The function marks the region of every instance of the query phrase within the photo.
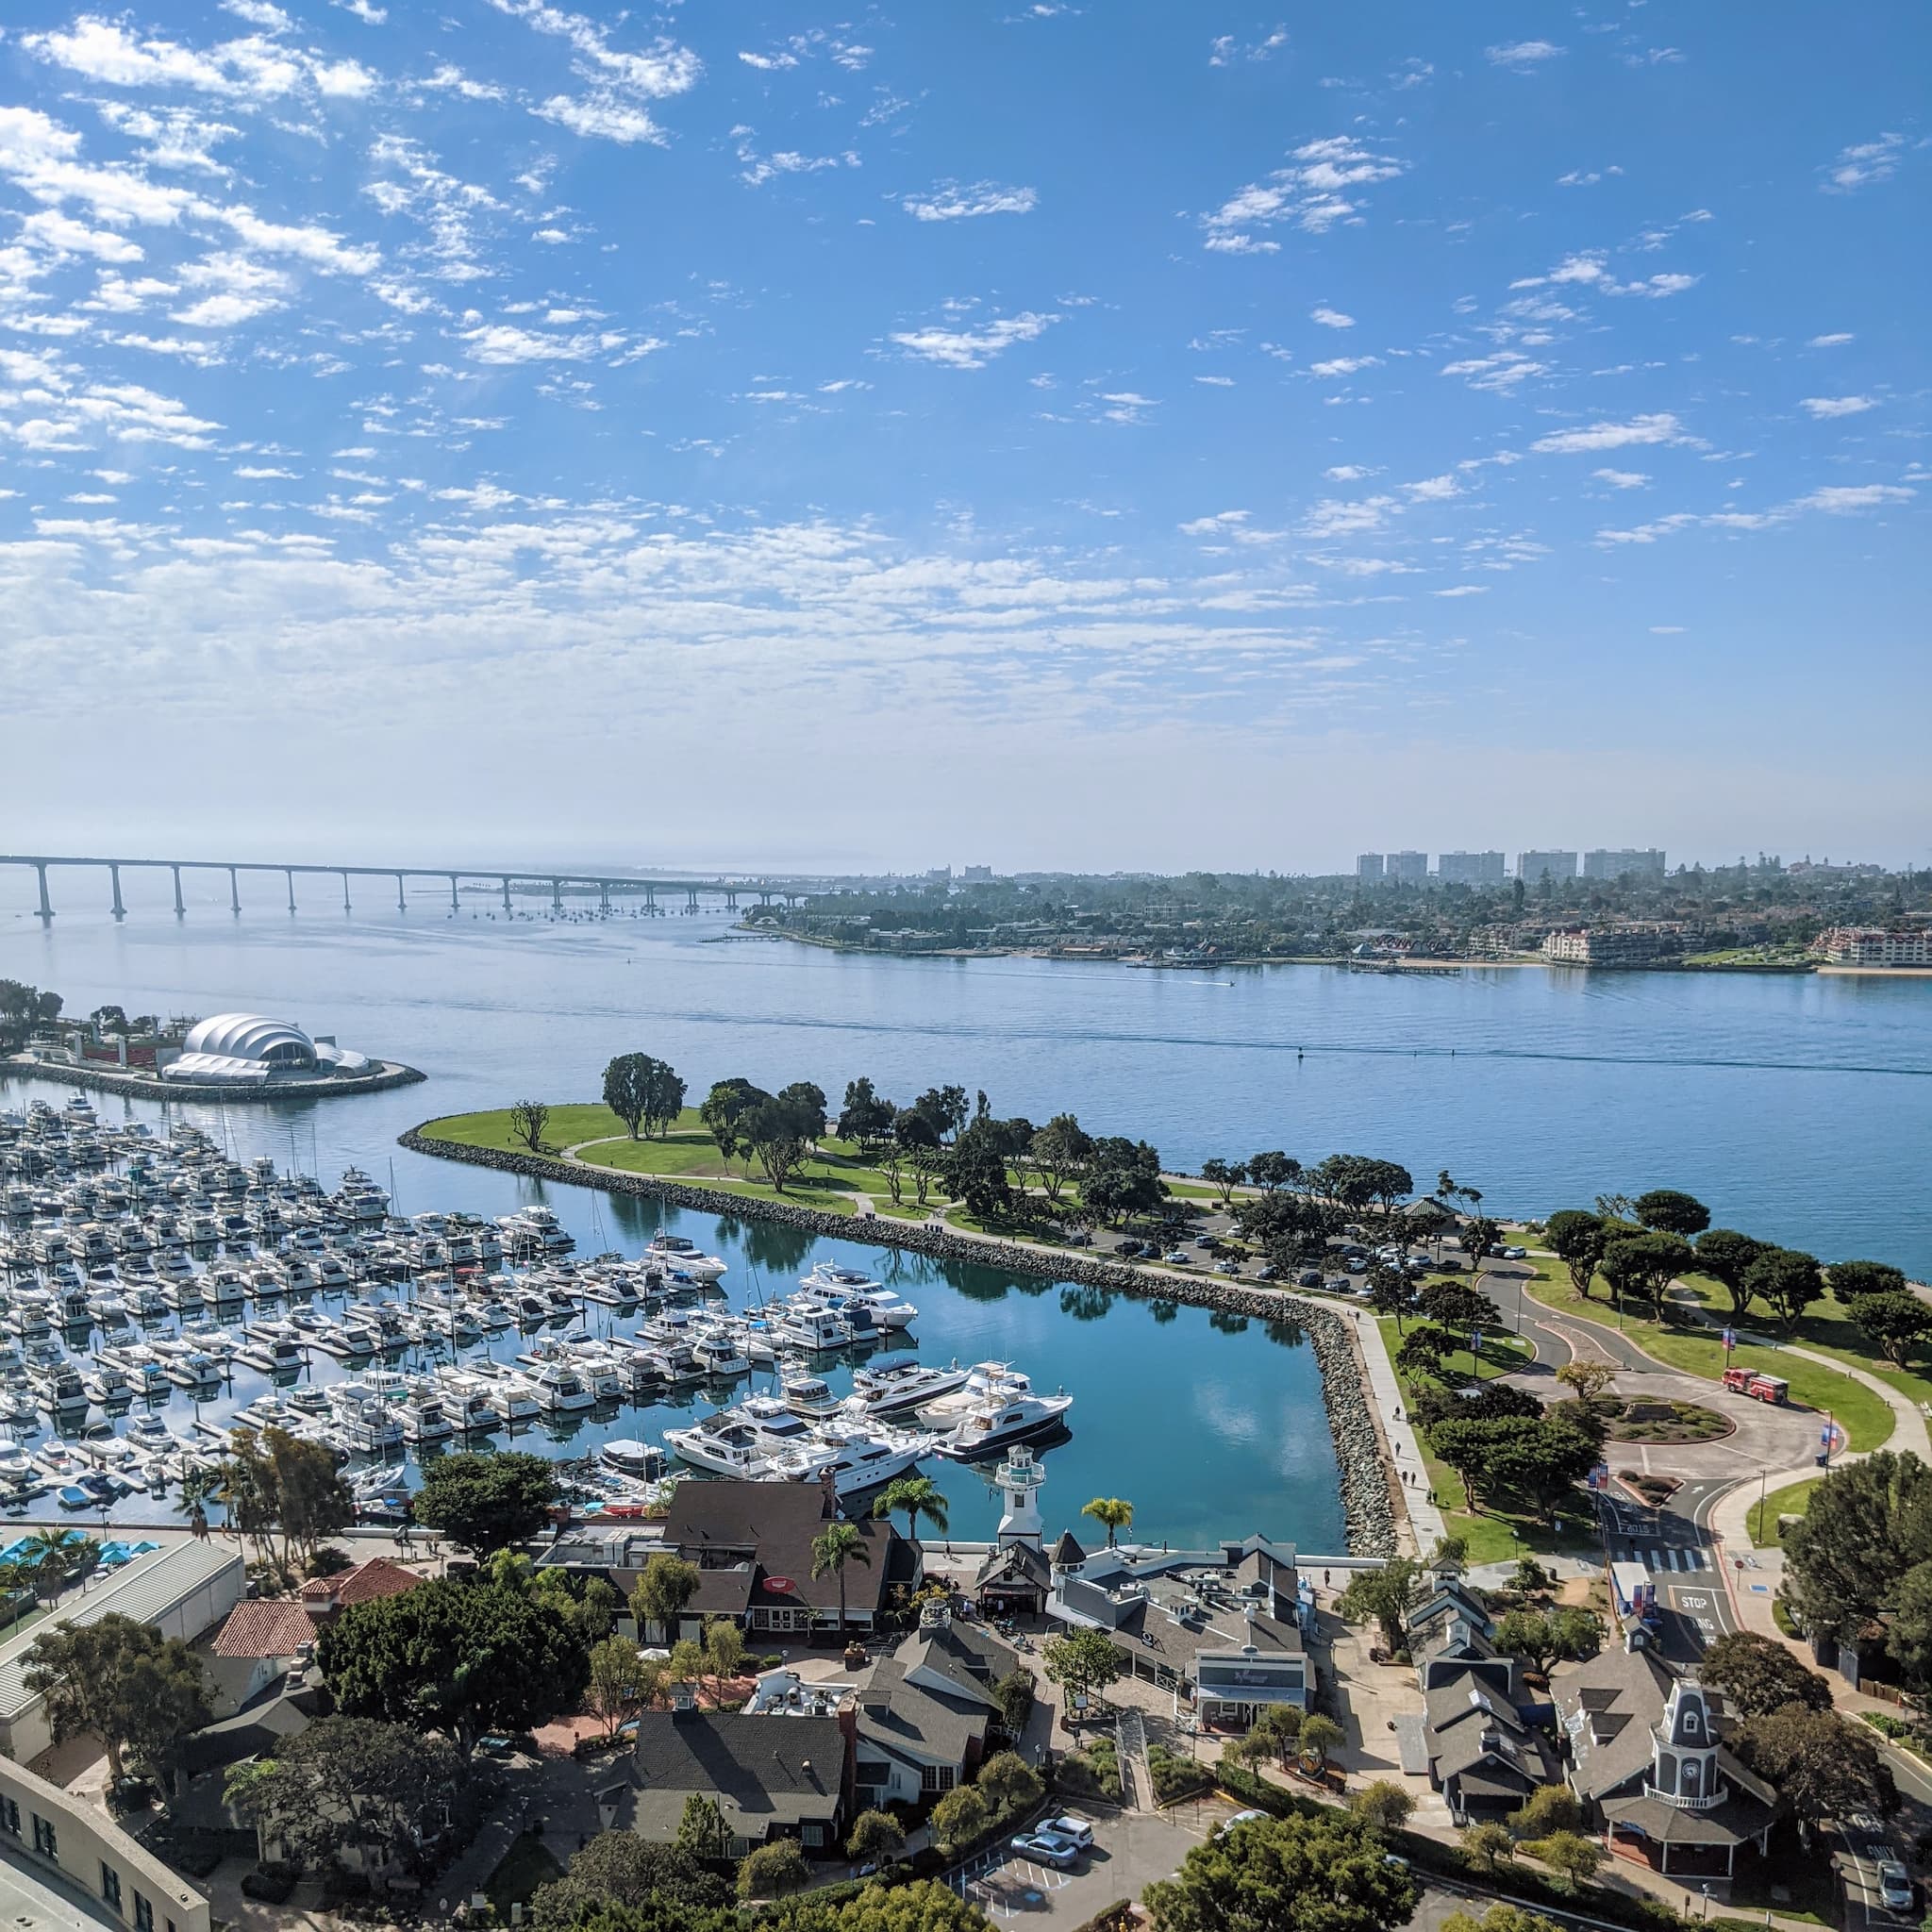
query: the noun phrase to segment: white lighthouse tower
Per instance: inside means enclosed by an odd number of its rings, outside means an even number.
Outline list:
[[[997,1529],[997,1546],[1002,1549],[1024,1543],[1040,1550],[1044,1540],[1037,1495],[1045,1479],[1045,1472],[1026,1445],[1017,1445],[998,1466],[994,1478],[1004,1496],[1005,1507]]]

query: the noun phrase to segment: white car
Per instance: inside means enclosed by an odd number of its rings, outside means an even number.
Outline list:
[[[1090,1821],[1069,1814],[1046,1819],[1038,1827],[1038,1831],[1067,1840],[1081,1849],[1091,1849],[1094,1839],[1093,1827]]]
[[[1265,1820],[1270,1815],[1258,1809],[1243,1809],[1233,1814],[1215,1828],[1214,1836],[1218,1838],[1241,1825]]]
[[[1888,1911],[1909,1912],[1914,1906],[1914,1888],[1909,1874],[1903,1863],[1889,1859],[1878,1864],[1877,1873],[1881,1903]]]

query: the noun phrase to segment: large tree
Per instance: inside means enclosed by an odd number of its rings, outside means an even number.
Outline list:
[[[1664,1297],[1671,1283],[1680,1274],[1690,1272],[1695,1264],[1694,1251],[1682,1237],[1663,1232],[1642,1232],[1615,1237],[1607,1244],[1600,1264],[1601,1271],[1620,1296],[1650,1302],[1661,1317],[1665,1306]]]
[[[510,1132],[533,1154],[544,1152],[543,1137],[551,1112],[549,1104],[534,1099],[523,1099],[513,1104],[509,1110]]]
[[[653,1907],[664,1911],[675,1924],[683,1915],[713,1912],[726,1906],[731,1893],[727,1881],[691,1852],[676,1845],[655,1843],[625,1830],[597,1833],[572,1857],[564,1875],[538,1889],[530,1907],[530,1918],[539,1932],[571,1932],[612,1907],[624,1909]]]
[[[1387,1559],[1380,1568],[1356,1571],[1334,1606],[1338,1614],[1350,1623],[1374,1622],[1378,1625],[1384,1648],[1392,1654],[1407,1647],[1406,1617],[1420,1600],[1426,1581],[1424,1566],[1411,1557],[1396,1557]]]
[[[891,1102],[878,1095],[870,1077],[862,1076],[848,1083],[836,1126],[838,1137],[855,1143],[862,1154],[870,1157],[890,1140],[896,1109]]]
[[[731,1076],[714,1083],[699,1108],[699,1116],[726,1163],[745,1152],[744,1123],[749,1112],[772,1097],[741,1076]]]
[[[874,1517],[889,1519],[893,1512],[906,1513],[908,1538],[916,1538],[918,1521],[924,1515],[942,1536],[947,1531],[949,1517],[948,1500],[930,1477],[909,1474],[889,1483],[874,1499],[872,1513]]]
[[[605,1106],[625,1124],[631,1139],[638,1139],[641,1127],[647,1135],[661,1136],[669,1130],[683,1108],[686,1085],[668,1062],[646,1054],[636,1052],[615,1057],[605,1069],[603,1093]]]
[[[1897,1807],[1898,1798],[1892,1774],[1871,1732],[1836,1713],[1790,1705],[1760,1717],[1748,1719],[1732,1732],[1729,1743],[1745,1764],[1773,1785],[1795,1816],[1812,1826],[1862,1810],[1888,1814]]]
[[[491,1732],[521,1733],[578,1706],[589,1679],[589,1646],[577,1624],[540,1597],[492,1583],[441,1580],[425,1582],[407,1593],[351,1606],[321,1631],[317,1657],[341,1711],[445,1734],[467,1753],[480,1737]]]
[[[787,1182],[804,1163],[824,1128],[823,1097],[815,1107],[809,1098],[790,1088],[778,1096],[762,1095],[740,1116],[737,1131],[742,1144],[748,1147],[763,1168],[774,1190],[782,1194]]]
[[[342,1852],[355,1849],[373,1866],[401,1865],[420,1871],[432,1862],[432,1845],[454,1813],[469,1783],[469,1764],[452,1743],[399,1724],[338,1715],[325,1717],[277,1745],[273,1756],[238,1764],[228,1774],[225,1794],[242,1818],[257,1824],[265,1841],[278,1841],[285,1860],[310,1871],[331,1872]]]
[[[1459,1475],[1471,1508],[1512,1495],[1542,1516],[1549,1515],[1596,1462],[1598,1444],[1565,1419],[1505,1417],[1491,1420],[1453,1420],[1431,1425],[1427,1432],[1430,1448]]]
[[[355,1497],[326,1445],[299,1440],[282,1428],[270,1426],[260,1432],[241,1426],[231,1433],[229,1454],[221,1468],[222,1493],[228,1507],[230,1524],[251,1538],[281,1571],[287,1573],[294,1557],[310,1558],[324,1541],[347,1529],[355,1520]]]
[[[1895,1590],[1907,1572],[1932,1558],[1932,1471],[1913,1454],[1880,1450],[1863,1460],[1833,1469],[1810,1495],[1805,1516],[1787,1535],[1785,1545],[1785,1594],[1792,1613],[1808,1634],[1848,1643],[1890,1607]]]
[[[1789,1331],[1808,1307],[1823,1297],[1825,1291],[1823,1274],[1816,1257],[1801,1251],[1773,1247],[1757,1257],[1745,1271],[1744,1285],[1748,1294],[1768,1304]]]
[[[171,1775],[179,1745],[188,1735],[210,1722],[212,1714],[203,1663],[185,1641],[116,1611],[78,1627],[63,1620],[37,1635],[25,1657],[25,1689],[42,1694],[56,1741],[88,1732],[101,1737],[111,1777],[117,1784],[131,1768],[163,1782]]]
[[[641,1635],[655,1626],[669,1639],[675,1639],[679,1620],[699,1588],[703,1577],[696,1564],[668,1552],[658,1552],[649,1557],[631,1591],[630,1607]]]
[[[1048,1680],[1060,1688],[1070,1699],[1075,1695],[1104,1690],[1125,1672],[1126,1658],[1105,1634],[1095,1629],[1079,1628],[1045,1642],[1041,1655],[1041,1668]]]
[[[1831,1708],[1832,1687],[1821,1674],[1807,1667],[1784,1643],[1751,1631],[1737,1631],[1719,1637],[1706,1651],[1699,1674],[1705,1685],[1721,1692],[1729,1709],[1741,1718],[1756,1718],[1793,1705],[1814,1711]]]
[[[1545,1237],[1555,1254],[1566,1264],[1574,1292],[1587,1299],[1609,1241],[1610,1226],[1602,1215],[1583,1209],[1563,1209],[1551,1214],[1545,1223]]]
[[[1689,1238],[1707,1230],[1710,1224],[1710,1210],[1691,1194],[1672,1189],[1656,1189],[1640,1195],[1632,1204],[1633,1212],[1641,1224],[1646,1228]]]
[[[1074,1113],[1053,1115],[1033,1136],[1029,1153],[1030,1164],[1040,1176],[1048,1201],[1057,1205],[1066,1185],[1081,1173],[1093,1148],[1092,1138],[1082,1128]]]
[[[1174,1878],[1154,1882],[1142,1894],[1156,1932],[1391,1932],[1410,1920],[1422,1894],[1405,1864],[1389,1858],[1385,1840],[1366,1821],[1350,1813],[1324,1809],[1313,1814],[1251,1820],[1193,1846]]]
[[[1232,1162],[1217,1157],[1203,1161],[1200,1169],[1201,1178],[1214,1188],[1224,1208],[1228,1207],[1235,1190],[1246,1182],[1248,1174],[1245,1163],[1237,1161]]]
[[[1373,1157],[1340,1154],[1327,1157],[1311,1171],[1307,1180],[1312,1191],[1355,1213],[1376,1208],[1385,1219],[1392,1215],[1396,1207],[1415,1191],[1410,1173],[1397,1163]]]
[[[1902,1287],[1898,1291],[1854,1293],[1844,1305],[1851,1320],[1886,1358],[1903,1369],[1932,1332],[1932,1305]],[[1833,1270],[1832,1286],[1839,1288],[1839,1270]]]
[[[1602,1641],[1602,1623],[1594,1612],[1581,1606],[1565,1606],[1542,1611],[1520,1607],[1506,1614],[1495,1626],[1494,1640],[1499,1649],[1524,1659],[1539,1675],[1545,1675],[1557,1659],[1584,1657],[1594,1654]]]
[[[1280,1150],[1269,1150],[1251,1156],[1246,1163],[1250,1181],[1256,1186],[1271,1192],[1278,1189],[1294,1185],[1302,1176],[1301,1163]]]
[[[414,1504],[415,1520],[448,1536],[455,1543],[479,1557],[532,1538],[550,1522],[558,1495],[555,1465],[547,1458],[519,1451],[483,1451],[441,1455],[426,1464]]]
[[[1451,1279],[1430,1283],[1420,1291],[1419,1302],[1424,1316],[1466,1339],[1473,1331],[1501,1326],[1500,1311],[1491,1296],[1462,1282]]]
[[[1769,1244],[1738,1230],[1712,1227],[1698,1237],[1695,1246],[1697,1267],[1724,1286],[1731,1298],[1733,1316],[1742,1316],[1748,1311],[1751,1296],[1744,1280],[1751,1266],[1767,1249]]]

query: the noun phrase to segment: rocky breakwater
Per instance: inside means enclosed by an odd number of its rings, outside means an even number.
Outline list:
[[[1334,1308],[1288,1292],[1217,1277],[1194,1277],[1008,1240],[965,1234],[938,1224],[903,1222],[883,1216],[843,1216],[812,1208],[645,1174],[626,1174],[555,1158],[471,1146],[437,1139],[419,1126],[399,1136],[399,1144],[414,1152],[536,1178],[659,1199],[697,1212],[778,1223],[819,1236],[906,1250],[943,1261],[995,1269],[1153,1300],[1163,1300],[1271,1323],[1291,1323],[1306,1332],[1316,1357],[1337,1458],[1351,1555],[1380,1557],[1396,1553],[1396,1534],[1390,1487],[1362,1366],[1347,1324]]]

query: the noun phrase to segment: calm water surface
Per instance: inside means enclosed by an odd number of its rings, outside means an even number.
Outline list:
[[[418,1119],[531,1095],[592,1099],[607,1058],[633,1046],[671,1058],[694,1091],[735,1073],[771,1088],[810,1077],[835,1097],[859,1073],[899,1098],[943,1080],[984,1089],[1000,1113],[1077,1112],[1090,1128],[1147,1136],[1174,1166],[1279,1145],[1307,1160],[1341,1148],[1401,1158],[1424,1183],[1444,1166],[1506,1209],[1528,1213],[1656,1185],[1685,1186],[1710,1203],[1721,1221],[1837,1257],[1863,1254],[1932,1274],[1932,1218],[1923,1211],[1922,1168],[1932,1144],[1932,982],[1839,978],[1564,974],[1507,968],[1428,980],[1303,968],[1203,974],[1031,961],[879,960],[735,937],[723,917],[506,922],[478,895],[454,920],[433,891],[412,896],[409,913],[333,908],[326,880],[303,883],[313,908],[291,919],[266,880],[239,922],[212,889],[176,924],[160,880],[128,874],[131,917],[120,925],[81,900],[105,883],[57,874],[58,917],[42,931],[25,874],[0,877],[0,974],[60,991],[74,1012],[111,1000],[136,1011],[260,1009],[425,1070],[426,1086],[317,1104],[183,1109],[244,1155],[263,1151],[332,1180],[351,1161],[394,1182],[403,1211],[456,1206],[496,1214],[541,1193],[586,1246],[636,1250],[658,1224],[657,1208],[409,1156],[392,1144]],[[1341,1546],[1333,1466],[1310,1351],[1285,1339],[1222,1332],[1206,1317],[990,1275],[671,1210],[668,1224],[726,1256],[733,1300],[782,1289],[822,1254],[886,1270],[924,1310],[916,1329],[924,1359],[1007,1357],[1076,1395],[1073,1441],[1050,1450],[1045,1511],[1057,1525],[1094,1493],[1128,1495],[1146,1532],[1181,1542],[1261,1528],[1317,1549]],[[960,1534],[984,1533],[996,1512],[970,1474],[939,1464]],[[673,1416],[631,1413],[580,1438],[653,1432]]]

